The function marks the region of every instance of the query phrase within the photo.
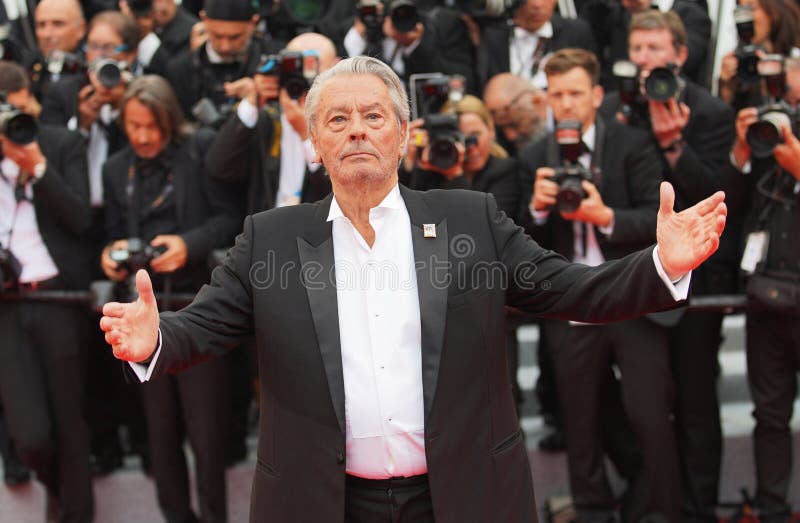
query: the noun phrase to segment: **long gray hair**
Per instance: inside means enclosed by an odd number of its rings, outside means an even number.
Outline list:
[[[387,86],[398,121],[401,125],[409,121],[409,109],[408,98],[402,82],[393,70],[382,61],[368,56],[357,56],[342,60],[334,66],[316,77],[307,95],[305,103],[305,114],[309,127],[310,134],[314,134],[316,130],[317,110],[320,94],[325,83],[336,75],[345,74],[357,75],[362,74],[370,74],[376,76]]]

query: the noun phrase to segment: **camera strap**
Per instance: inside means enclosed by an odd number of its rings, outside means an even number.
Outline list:
[[[173,178],[173,174],[171,170],[167,175],[166,182],[161,192],[151,203],[145,211],[141,214],[138,203],[136,186],[137,184],[137,172],[135,166],[135,157],[130,164],[128,171],[128,178],[126,186],[127,216],[128,238],[138,238],[140,233],[139,228],[139,221],[145,219],[166,201],[174,191]]]

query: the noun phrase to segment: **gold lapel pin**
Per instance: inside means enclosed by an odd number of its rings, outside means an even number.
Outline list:
[[[434,224],[423,224],[423,237],[426,238],[436,238],[436,225]]]

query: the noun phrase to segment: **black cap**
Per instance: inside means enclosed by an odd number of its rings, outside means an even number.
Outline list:
[[[253,16],[259,14],[259,9],[260,5],[259,0],[205,0],[203,9],[207,18],[214,19],[232,21],[247,21],[251,20]]]

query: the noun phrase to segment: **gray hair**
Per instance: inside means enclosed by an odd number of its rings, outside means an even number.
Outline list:
[[[316,129],[317,110],[320,94],[325,83],[333,77],[342,74],[368,74],[376,76],[387,86],[397,118],[401,125],[409,121],[409,107],[408,98],[402,82],[394,71],[387,65],[378,59],[366,56],[357,56],[342,60],[334,66],[316,77],[307,95],[305,103],[305,114],[308,124],[310,133],[314,134]]]

